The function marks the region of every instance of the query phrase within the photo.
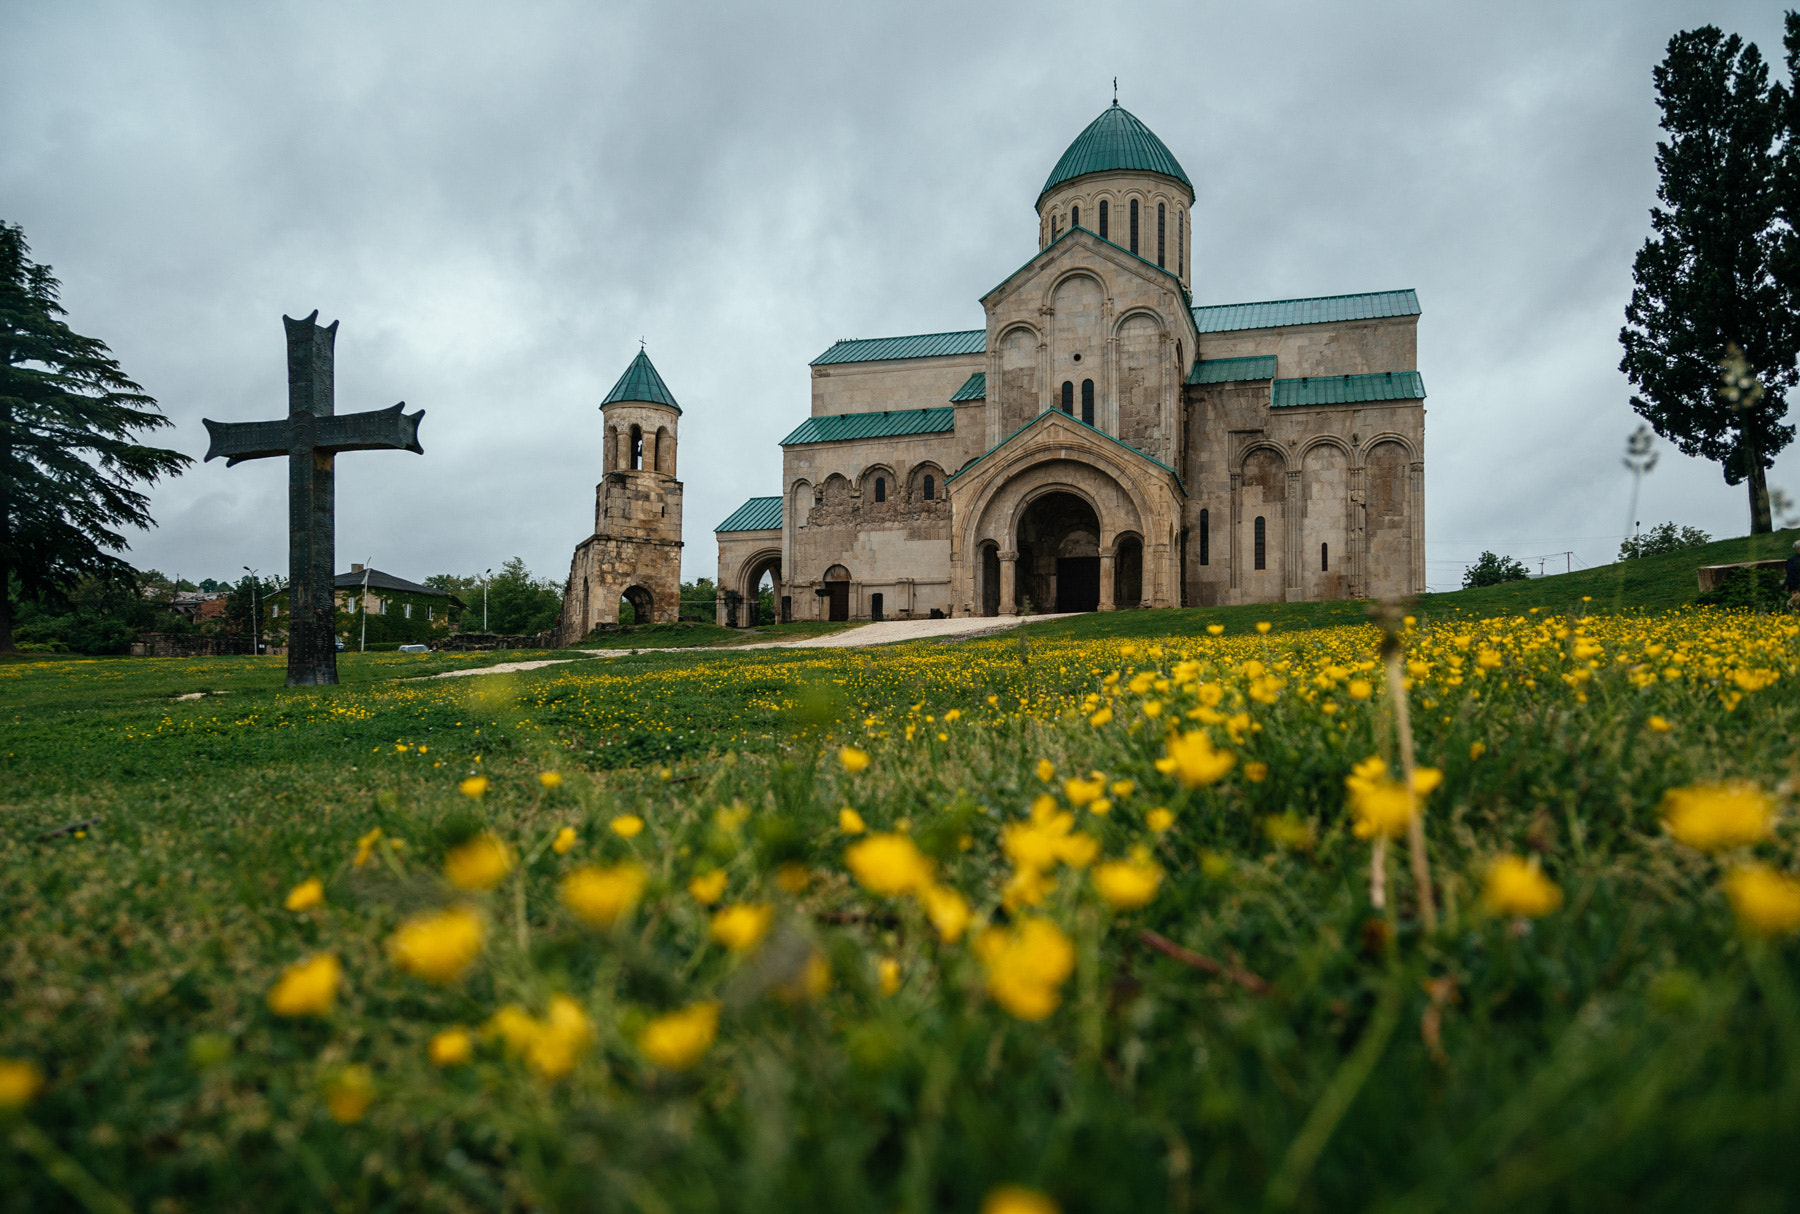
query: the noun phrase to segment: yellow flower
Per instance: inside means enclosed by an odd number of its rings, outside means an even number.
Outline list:
[[[1372,696],[1373,686],[1367,679],[1351,679],[1346,685],[1346,692],[1354,700],[1367,700]]]
[[[1159,771],[1176,776],[1189,789],[1211,784],[1222,778],[1234,764],[1235,756],[1230,752],[1215,749],[1208,734],[1201,729],[1171,736],[1167,741],[1165,757],[1155,762]]]
[[[1109,906],[1117,910],[1135,909],[1148,903],[1155,895],[1162,879],[1162,869],[1144,859],[1122,862],[1108,862],[1095,866],[1091,878],[1096,889]]]
[[[627,814],[614,817],[609,824],[609,828],[616,834],[625,839],[632,839],[642,832],[645,824],[642,818],[636,815]]]
[[[1367,839],[1379,836],[1393,838],[1405,834],[1415,812],[1416,802],[1403,785],[1384,779],[1351,789],[1351,808],[1356,819],[1352,832],[1359,838]]]
[[[607,869],[590,866],[575,869],[564,878],[560,887],[560,895],[564,905],[587,925],[599,929],[609,928],[638,903],[648,882],[648,875],[643,866],[634,862],[626,862]]]
[[[812,951],[796,977],[791,981],[780,984],[777,988],[777,993],[785,1002],[794,1003],[817,999],[826,993],[830,986],[831,972],[829,963],[821,952]]]
[[[352,865],[357,868],[363,867],[369,862],[375,845],[382,836],[382,829],[378,827],[358,838],[357,850]]]
[[[467,1062],[472,1055],[473,1047],[473,1037],[467,1029],[457,1027],[441,1031],[432,1037],[428,1047],[428,1055],[432,1064],[441,1068],[459,1065]]]
[[[1114,798],[1123,800],[1132,796],[1135,790],[1135,781],[1127,779],[1113,782],[1110,786],[1109,791]]]
[[[1257,622],[1255,626],[1256,630],[1259,634],[1267,634],[1271,629],[1271,624],[1265,621],[1263,622]]]
[[[980,1214],[1060,1214],[1060,1207],[1045,1194],[1025,1187],[1014,1185],[1004,1185],[991,1190],[984,1198],[980,1210]],[[1209,630],[1220,627],[1214,624]]]
[[[285,909],[295,913],[321,904],[323,900],[323,885],[319,878],[314,877],[302,882],[290,891],[284,903]]]
[[[858,812],[851,808],[846,807],[839,810],[838,827],[841,832],[848,835],[856,835],[864,833],[867,829],[866,824]]]
[[[986,969],[989,992],[1008,1013],[1021,1020],[1041,1021],[1054,1012],[1060,1001],[1059,989],[1074,970],[1075,946],[1055,923],[1042,917],[1021,918],[1011,929],[990,928],[976,939],[976,951]]]
[[[1772,827],[1773,804],[1770,798],[1753,784],[1746,782],[1728,782],[1717,784],[1699,784],[1666,791],[1661,807],[1664,825],[1678,841],[1702,851],[1717,851],[1752,844],[1766,837]]]
[[[44,1082],[41,1070],[31,1061],[16,1059],[0,1058],[0,1109],[20,1109],[32,1101],[41,1089]]]
[[[552,843],[552,850],[559,855],[564,855],[574,848],[577,842],[577,833],[572,826],[564,826],[559,831]]]
[[[592,1023],[580,1006],[565,994],[551,997],[546,1018],[534,1025],[535,1031],[523,1050],[526,1065],[545,1079],[558,1079],[570,1073],[593,1040]]]
[[[767,905],[739,904],[722,909],[713,916],[710,927],[711,938],[731,950],[740,952],[752,948],[763,938],[772,922],[774,908]]]
[[[878,832],[851,846],[845,853],[846,863],[861,884],[871,892],[892,896],[913,892],[929,884],[932,874],[932,862],[921,853],[911,839],[903,835]]]
[[[1111,723],[1114,715],[1112,709],[1110,705],[1101,708],[1089,718],[1090,725],[1094,727],[1101,727]]]
[[[489,786],[489,779],[484,776],[470,776],[459,783],[459,790],[466,796],[478,799],[484,795]]]
[[[1733,869],[1724,880],[1725,891],[1742,926],[1759,934],[1770,935],[1790,933],[1800,928],[1800,881],[1762,865],[1745,865]]]
[[[1206,627],[1207,634],[1215,637],[1223,634],[1225,630],[1224,624],[1211,624]]]
[[[1054,765],[1047,759],[1040,759],[1036,766],[1036,774],[1040,780],[1047,783],[1054,778],[1055,770]]]
[[[722,869],[716,869],[708,873],[692,878],[688,885],[688,891],[701,905],[712,905],[722,897],[728,882],[727,873]]]
[[[961,713],[959,709],[951,709],[945,713],[943,718],[946,723],[953,723],[960,719]]]
[[[1488,869],[1482,900],[1496,914],[1516,916],[1539,917],[1555,911],[1562,904],[1562,892],[1556,884],[1542,874],[1535,856],[1530,861],[1511,855],[1498,858]]]
[[[1645,724],[1654,732],[1663,733],[1671,732],[1673,726],[1669,721],[1660,715],[1651,715]]]
[[[901,983],[901,972],[899,962],[895,959],[890,957],[881,959],[878,963],[877,969],[879,988],[882,995],[892,997],[898,990]]]
[[[1244,772],[1244,778],[1253,783],[1259,783],[1266,780],[1270,770],[1267,764],[1259,761],[1245,763]]]
[[[563,779],[560,773],[553,771],[546,771],[539,774],[538,779],[541,786],[546,789],[554,789],[562,785]]]
[[[1471,744],[1469,751],[1469,757],[1472,762],[1481,759],[1487,751],[1486,743],[1480,741],[1476,741]]]
[[[449,851],[445,858],[444,875],[457,888],[474,891],[490,890],[500,883],[514,867],[514,856],[509,846],[491,833],[484,833]]]
[[[706,1001],[655,1018],[643,1029],[638,1042],[640,1050],[656,1065],[667,1070],[683,1070],[692,1066],[704,1056],[716,1040],[720,1006],[717,1001]]]
[[[483,1030],[484,1035],[490,1039],[498,1037],[512,1054],[522,1054],[538,1031],[538,1021],[518,1005],[505,1005],[496,1011],[489,1019]]]
[[[460,977],[482,952],[486,926],[471,908],[461,906],[414,916],[402,923],[388,942],[389,957],[401,969],[435,983],[448,983]]]
[[[1102,798],[1090,802],[1087,807],[1090,813],[1100,816],[1107,816],[1113,807],[1112,802],[1108,799]]]
[[[275,1014],[291,1017],[328,1015],[332,1009],[337,991],[342,979],[342,966],[334,955],[321,953],[287,966],[266,997],[268,1005]]]
[[[810,881],[810,874],[804,865],[796,862],[790,862],[780,866],[775,877],[776,884],[782,891],[791,895],[798,895],[806,889]]]
[[[1105,789],[1105,781],[1101,778],[1086,780],[1076,777],[1065,781],[1064,790],[1070,804],[1076,807],[1084,806],[1103,796]]]
[[[1442,772],[1437,768],[1421,767],[1414,770],[1411,782],[1413,792],[1418,797],[1425,797],[1442,784]]]
[[[943,942],[953,944],[959,940],[969,925],[972,915],[969,905],[960,893],[953,889],[936,885],[927,885],[919,891],[920,901],[927,915]]]
[[[373,1078],[369,1067],[359,1064],[353,1064],[340,1069],[326,1088],[326,1103],[333,1119],[345,1124],[361,1121],[373,1097]]]
[[[858,748],[850,746],[841,747],[838,755],[840,762],[846,771],[853,775],[861,772],[869,766],[871,759],[867,752]]]
[[[1174,816],[1167,808],[1159,807],[1151,811],[1146,817],[1146,824],[1154,832],[1159,834],[1164,833],[1170,829],[1174,822]]]

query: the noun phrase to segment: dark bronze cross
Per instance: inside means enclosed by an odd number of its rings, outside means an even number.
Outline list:
[[[425,411],[403,414],[404,402],[385,409],[343,416],[334,416],[334,345],[337,323],[321,328],[316,311],[300,321],[284,316],[288,350],[289,415],[282,421],[227,423],[203,419],[212,439],[205,460],[223,456],[229,467],[246,460],[287,456],[290,470],[290,612],[287,686],[337,684],[334,582],[334,455],[345,450],[400,449],[422,454],[416,433]]]

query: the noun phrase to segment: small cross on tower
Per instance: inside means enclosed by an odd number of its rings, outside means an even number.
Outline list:
[[[226,456],[228,467],[249,459],[288,456],[290,474],[290,613],[287,686],[337,684],[334,582],[335,508],[334,456],[339,451],[393,449],[423,454],[416,434],[425,411],[405,415],[403,401],[389,408],[338,417],[334,415],[334,346],[337,322],[321,328],[317,310],[301,321],[284,316],[288,348],[289,415],[282,421],[228,423],[202,419],[212,439],[205,460]]]

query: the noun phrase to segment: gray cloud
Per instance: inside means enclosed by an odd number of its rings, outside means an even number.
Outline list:
[[[1571,548],[1588,565],[1614,552],[1631,488],[1618,459],[1632,417],[1616,337],[1655,187],[1652,68],[1672,32],[1712,20],[1779,56],[1779,9],[1728,3],[1339,4],[1256,5],[684,5],[20,6],[0,47],[0,216],[24,225],[39,258],[56,266],[75,327],[104,339],[175,420],[170,445],[203,454],[202,418],[274,417],[284,405],[281,313],[338,318],[339,409],[423,406],[425,457],[352,453],[339,462],[339,564],[366,558],[405,576],[486,568],[513,554],[558,579],[591,514],[602,439],[595,407],[643,337],[682,405],[688,577],[713,572],[712,526],[745,497],[778,489],[779,441],[808,411],[807,362],[836,338],[979,327],[979,296],[1034,253],[1036,190],[1066,144],[1110,100],[1110,82],[1180,158],[1198,187],[1194,257],[1200,303],[1410,287],[1421,292],[1420,361],[1428,388],[1429,581],[1446,588],[1483,546],[1529,557]],[[158,528],[134,540],[133,560],[195,577],[286,567],[283,466],[200,467],[154,491]],[[1715,468],[1665,453],[1639,513],[1741,534],[1748,511]],[[1800,453],[1789,451],[1770,479],[1800,494]]]

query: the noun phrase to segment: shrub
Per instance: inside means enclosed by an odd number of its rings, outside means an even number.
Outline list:
[[[1492,586],[1529,577],[1529,570],[1515,558],[1499,556],[1490,551],[1484,551],[1475,563],[1465,571],[1463,589]]]
[[[1711,543],[1711,536],[1700,529],[1688,526],[1678,527],[1672,522],[1666,522],[1623,542],[1619,554],[1621,560],[1666,554]]]

